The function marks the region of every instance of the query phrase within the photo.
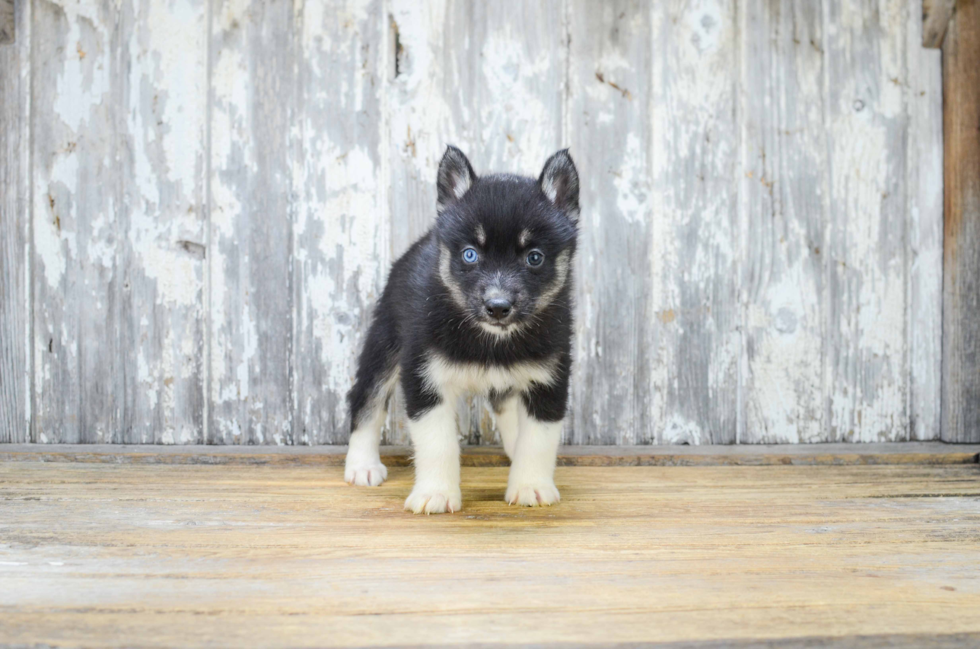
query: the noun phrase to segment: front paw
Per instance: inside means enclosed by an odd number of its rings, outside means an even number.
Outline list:
[[[361,486],[380,486],[387,477],[387,469],[380,461],[380,459],[371,459],[365,458],[359,459],[348,456],[345,467],[345,481],[352,485]]]
[[[461,510],[461,493],[459,487],[427,488],[416,486],[406,500],[404,506],[405,510],[417,514],[426,513],[424,514],[454,513]]]
[[[560,494],[554,483],[550,482],[527,483],[508,486],[505,496],[505,500],[508,504],[526,506],[549,506],[560,502]]]

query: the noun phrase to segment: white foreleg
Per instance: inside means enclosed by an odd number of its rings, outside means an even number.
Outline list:
[[[520,396],[512,396],[503,403],[500,411],[495,413],[495,418],[497,426],[505,452],[509,458],[513,459],[514,457],[519,430],[519,421],[518,408]]]
[[[562,426],[561,422],[544,422],[534,419],[527,411],[523,403],[519,402],[518,409],[518,433],[505,499],[508,503],[528,506],[551,505],[560,502],[560,495],[554,483],[554,473]]]
[[[429,514],[460,511],[461,507],[460,474],[460,450],[456,421],[455,400],[444,398],[440,404],[414,421],[410,420],[408,426],[414,449],[415,485],[405,502],[405,509],[412,512]]]
[[[360,486],[380,486],[387,477],[387,468],[381,463],[379,451],[382,427],[386,413],[383,404],[379,404],[370,415],[364,419],[355,431],[351,434],[345,465],[345,480],[350,484]]]

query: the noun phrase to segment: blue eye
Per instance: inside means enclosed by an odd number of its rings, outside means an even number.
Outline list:
[[[543,263],[544,259],[544,254],[538,250],[533,250],[527,254],[527,262],[529,266],[535,267],[539,266]]]
[[[462,254],[463,261],[468,264],[473,264],[477,262],[478,258],[478,253],[474,248],[470,247],[465,249]]]

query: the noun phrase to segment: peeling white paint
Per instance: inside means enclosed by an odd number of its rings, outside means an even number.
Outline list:
[[[676,414],[669,417],[664,423],[661,436],[663,444],[674,445],[700,445],[704,435],[700,427],[694,422],[679,414]]]
[[[628,133],[626,141],[626,146],[623,158],[623,164],[615,174],[614,184],[617,190],[616,203],[619,214],[629,222],[634,223],[645,223],[650,219],[651,211],[649,202],[651,194],[650,180],[646,173],[645,157],[642,151],[642,144],[635,133]]]

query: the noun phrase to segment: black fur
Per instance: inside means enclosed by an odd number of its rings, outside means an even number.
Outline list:
[[[415,419],[440,402],[440,397],[419,376],[429,352],[435,351],[451,362],[506,366],[525,361],[557,362],[557,379],[549,386],[534,384],[521,395],[530,415],[544,421],[557,421],[565,416],[571,360],[572,312],[571,304],[572,266],[576,244],[578,209],[578,176],[567,150],[550,157],[539,179],[508,175],[477,177],[464,154],[454,147],[447,148],[438,173],[439,214],[435,226],[394,263],[359,359],[356,381],[348,396],[353,429],[376,400],[390,397],[381,393],[385,380],[398,367],[409,417]],[[484,301],[488,287],[504,292],[514,305],[510,320],[520,328],[504,338],[487,332],[478,323],[486,320]],[[448,248],[451,276],[463,295],[462,307],[440,275],[441,248]],[[565,282],[543,309],[537,300],[557,281],[559,257],[567,252]],[[536,269],[526,262],[529,250],[543,251],[546,261]],[[462,260],[462,251],[472,245],[479,253],[479,263],[468,265]],[[486,245],[480,245],[475,236],[478,224],[483,230]],[[543,182],[556,193],[554,202],[544,194]],[[532,232],[525,246],[518,245],[523,231]],[[506,395],[490,394],[495,407]]]

